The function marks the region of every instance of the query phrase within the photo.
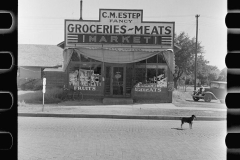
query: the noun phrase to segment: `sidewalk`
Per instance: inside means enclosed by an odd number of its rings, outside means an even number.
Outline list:
[[[18,116],[32,117],[36,116],[37,117],[57,117],[80,118],[106,118],[129,119],[141,119],[164,120],[178,120],[182,117],[188,117],[194,114],[197,118],[196,121],[211,121],[226,120],[227,109],[222,107],[216,108],[218,107],[178,107],[171,103],[149,104],[143,104],[121,105],[79,105],[79,102],[66,102],[58,104],[48,104],[44,105],[44,108],[42,104],[27,105],[18,107]]]

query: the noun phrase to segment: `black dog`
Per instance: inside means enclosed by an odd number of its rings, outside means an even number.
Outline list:
[[[181,118],[181,127],[182,129],[182,125],[185,123],[189,123],[189,126],[192,130],[192,123],[195,117],[196,119],[196,116],[194,115],[190,116],[192,117],[185,117]]]

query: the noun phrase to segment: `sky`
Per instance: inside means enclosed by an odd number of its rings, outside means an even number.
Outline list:
[[[82,8],[82,16],[83,20],[99,20],[99,9],[139,9],[143,10],[143,21],[175,22],[175,32],[177,35],[182,32],[184,32],[191,38],[196,37],[196,14],[201,15],[198,19],[198,40],[204,48],[204,58],[209,61],[209,65],[217,66],[221,70],[226,67],[225,64],[225,57],[227,53],[227,28],[225,24],[225,17],[227,13],[227,1],[223,0],[82,0],[83,3]],[[64,41],[64,19],[80,19],[80,0],[18,0],[18,44],[35,44],[56,45],[63,41]]]

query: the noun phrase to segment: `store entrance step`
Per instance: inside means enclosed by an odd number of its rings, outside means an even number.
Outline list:
[[[131,98],[104,98],[103,100],[103,104],[115,104],[113,105],[122,104],[133,104],[133,99]]]

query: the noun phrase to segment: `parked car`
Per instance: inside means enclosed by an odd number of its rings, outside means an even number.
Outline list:
[[[205,102],[209,102],[213,99],[216,100],[220,100],[221,103],[224,103],[225,101],[225,97],[227,93],[227,82],[219,81],[213,81],[210,83],[210,87],[205,87],[201,86],[197,91],[193,91],[192,97],[194,101],[198,101],[200,99],[204,99]]]

